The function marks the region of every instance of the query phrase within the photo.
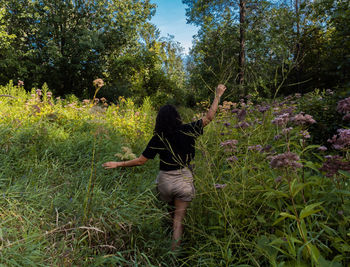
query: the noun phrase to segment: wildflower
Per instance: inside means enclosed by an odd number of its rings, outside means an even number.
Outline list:
[[[343,215],[344,213],[344,211],[343,210],[339,210],[337,213],[339,214],[337,215]]]
[[[238,144],[238,140],[232,139],[230,140],[226,140],[228,141],[221,142],[220,146],[234,146]]]
[[[280,110],[278,109],[280,108],[274,108],[274,111],[276,111],[272,114],[276,116],[282,115],[286,113],[290,115],[292,115],[295,109],[295,107],[293,106],[291,106],[284,109]]]
[[[278,126],[284,126],[288,123],[289,119],[289,115],[288,113],[284,113],[284,114],[277,116],[273,121],[272,119],[272,123],[277,125]]]
[[[301,168],[302,166],[302,164],[298,162],[300,159],[298,155],[294,153],[290,152],[284,152],[286,153],[278,154],[279,155],[268,157],[271,158],[270,164],[272,168],[293,168],[291,169]]]
[[[48,99],[51,99],[52,97],[52,92],[48,91],[47,94],[46,94]]]
[[[102,97],[100,100],[104,103],[107,101],[106,98]]]
[[[311,137],[309,132],[306,130],[302,131],[304,130],[300,131],[300,135],[302,135],[303,139],[309,139]]]
[[[350,121],[350,112],[348,112],[342,119],[345,121]]]
[[[298,114],[294,116],[291,120],[297,124],[297,125],[312,124],[317,122],[311,117],[313,116],[306,114],[305,116],[302,111],[301,113]]]
[[[104,86],[104,81],[103,80],[99,78],[100,79],[96,79],[93,81],[93,85],[96,86],[94,87],[99,89]]]
[[[262,148],[260,152],[269,152],[272,148],[273,147],[269,144],[266,145],[266,146]]]
[[[292,97],[293,96],[289,95],[283,99],[286,101],[286,102],[292,99]]]
[[[327,94],[332,95],[335,93],[330,89],[327,89],[326,92]]]
[[[232,123],[226,122],[225,121],[224,126],[229,127],[231,124]]]
[[[327,140],[328,142],[333,144],[332,147],[338,150],[344,149],[349,146],[350,146],[350,129],[338,129],[337,131],[339,136],[335,135],[332,138]]]
[[[90,100],[89,99],[85,99],[81,102],[83,102],[83,104],[89,104],[90,102]]]
[[[40,96],[42,95],[42,91],[39,89],[37,89],[36,92],[37,96],[41,97]]]
[[[346,98],[338,102],[336,110],[340,113],[346,113],[350,112],[350,97]]]
[[[243,109],[239,111],[237,115],[238,121],[243,121],[245,118],[247,114],[246,110],[244,109]]]
[[[240,110],[236,108],[234,108],[230,111],[233,113],[238,113]]]
[[[275,141],[279,140],[281,137],[281,135],[277,134],[279,135],[275,135],[274,138]]]
[[[251,146],[248,146],[248,150],[249,150],[253,151],[251,150],[260,151],[263,149],[261,145],[255,145]]]
[[[99,103],[100,100],[98,98],[94,98],[94,102],[95,104]]]
[[[283,134],[285,135],[289,134],[289,133],[293,128],[294,127],[290,127],[288,128],[284,128],[282,131]]]
[[[243,122],[239,123],[240,124],[233,126],[236,128],[240,128],[244,129],[249,127],[250,126],[249,123],[245,122]]]
[[[326,151],[327,149],[327,147],[323,146],[321,146],[317,149],[321,151]]]
[[[267,106],[260,106],[260,104],[257,108],[260,113],[264,113],[270,109],[270,106],[266,105]]]
[[[222,189],[226,187],[228,185],[226,184],[214,184],[214,187],[217,189]]]
[[[238,159],[236,156],[232,156],[226,159],[226,160],[230,162],[234,162],[239,160]]]
[[[301,96],[301,94],[300,93],[296,93],[295,96],[296,98],[300,98]]]
[[[274,183],[278,183],[282,181],[282,176],[278,176],[274,181],[276,182]]]
[[[326,174],[324,175],[328,177],[332,177],[339,172],[337,171],[340,170],[350,171],[350,162],[345,160],[340,156],[339,155],[335,155],[333,156],[329,155],[325,157],[326,159],[326,161],[325,161],[320,169],[320,170],[325,172]]]
[[[24,86],[24,82],[22,80],[18,80],[18,85],[16,86],[20,87]]]

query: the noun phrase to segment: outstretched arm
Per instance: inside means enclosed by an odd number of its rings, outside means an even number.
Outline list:
[[[148,159],[142,155],[141,156],[135,159],[127,161],[116,162],[112,161],[111,162],[107,162],[101,165],[106,169],[109,169],[121,167],[127,167],[138,166],[142,165],[146,163]]]
[[[209,110],[206,115],[202,118],[203,123],[203,127],[204,127],[210,123],[214,118],[220,101],[221,96],[222,96],[226,89],[226,86],[222,84],[219,84],[216,89],[216,92],[215,97],[211,106]]]

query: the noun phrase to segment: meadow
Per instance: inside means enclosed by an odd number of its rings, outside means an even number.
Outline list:
[[[117,103],[111,103],[97,93],[93,100],[80,100],[72,95],[63,99],[54,97],[47,86],[27,93],[22,86],[11,83],[0,88],[0,266],[335,266],[350,266],[350,185],[350,133],[348,120],[350,116],[350,98],[335,98],[332,91],[317,91],[302,96],[297,94],[283,99],[265,100],[249,96],[237,102],[224,101],[216,117],[197,142],[194,170],[196,196],[186,215],[184,239],[180,251],[170,252],[171,229],[166,206],[157,199],[154,181],[158,171],[159,160],[153,160],[140,167],[104,171],[101,164],[107,161],[133,158],[141,153],[152,135],[156,112],[150,99],[146,97],[139,107],[130,99],[120,97]],[[179,108],[186,123],[200,117],[210,102],[203,101],[195,109]],[[326,130],[316,125],[327,125]],[[316,111],[312,116],[306,111]]]

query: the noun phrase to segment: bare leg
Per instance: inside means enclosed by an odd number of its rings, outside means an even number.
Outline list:
[[[182,235],[183,231],[183,226],[182,222],[185,216],[187,207],[188,207],[189,203],[178,199],[175,199],[174,203],[175,205],[175,209],[173,221],[173,241],[171,249],[174,250],[180,245]]]

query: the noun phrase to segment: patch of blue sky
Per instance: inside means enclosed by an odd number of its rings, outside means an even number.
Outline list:
[[[182,0],[151,0],[151,3],[157,4],[156,12],[154,16],[152,17],[151,22],[155,24],[160,31],[160,35],[165,37],[168,35],[174,35],[174,40],[179,42],[184,49],[184,53],[188,54],[189,50],[192,46],[193,35],[197,34],[199,28],[192,25],[186,23],[186,10],[185,12],[186,5],[182,4]]]

